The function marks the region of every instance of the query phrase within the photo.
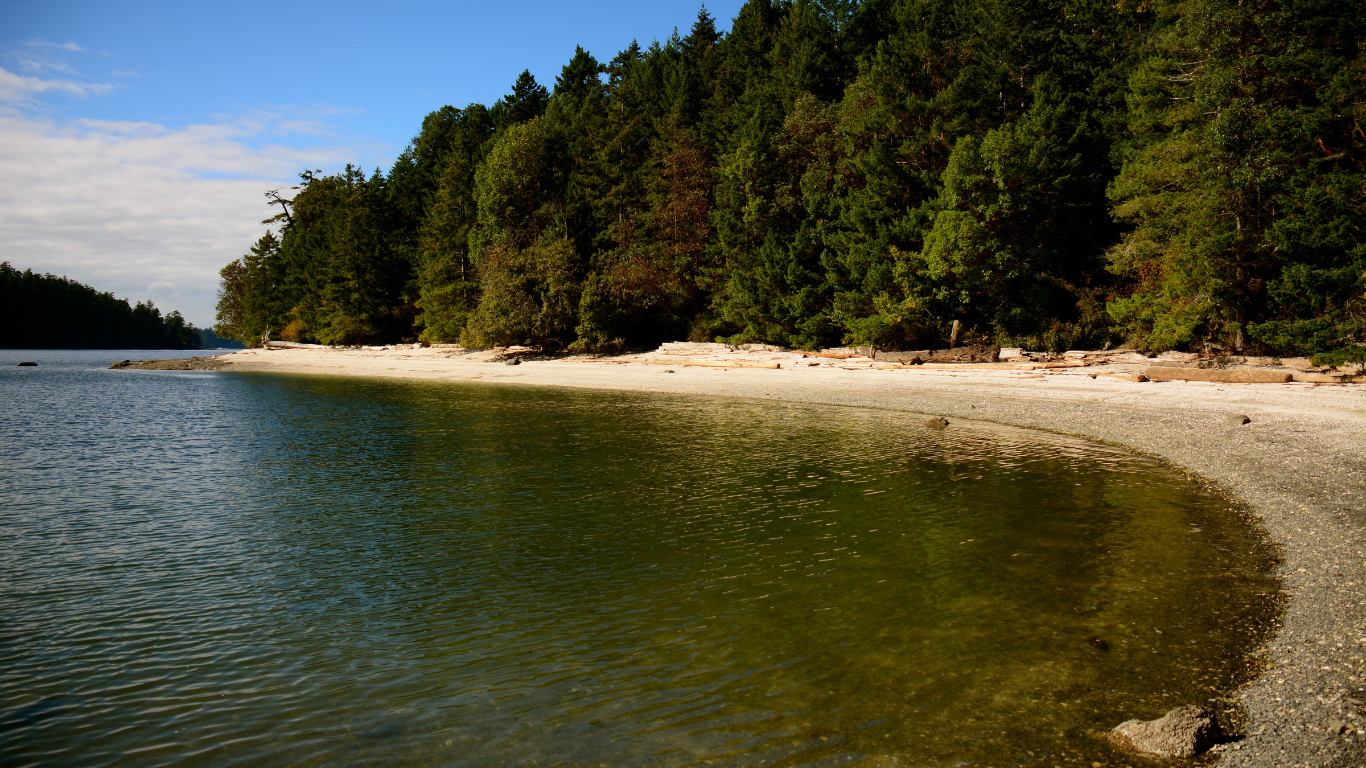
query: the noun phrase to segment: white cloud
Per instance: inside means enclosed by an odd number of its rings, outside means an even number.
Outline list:
[[[64,73],[62,74],[74,75],[78,74],[74,67],[64,62],[50,61],[41,61],[32,57],[20,56],[15,58],[19,63],[21,68],[30,72],[41,72],[44,70],[49,70]]]
[[[257,111],[248,119],[174,129],[151,123],[83,120],[64,124],[40,121],[15,112],[0,111],[0,224],[1,257],[17,268],[65,275],[121,297],[153,300],[164,311],[178,310],[200,327],[212,324],[219,268],[243,253],[265,229],[259,222],[273,213],[262,196],[266,190],[289,185],[301,169],[334,167],[354,157],[375,155],[375,148],[330,146],[301,149],[275,143],[253,146],[278,135],[278,125],[288,117]]]
[[[79,96],[99,95],[109,92],[114,87],[109,84],[79,82],[67,79],[46,79],[19,75],[0,67],[0,103],[8,103],[21,102],[33,95],[51,92],[63,93]]]
[[[84,52],[85,49],[73,42],[59,43],[53,43],[45,40],[35,39],[27,42],[26,46],[31,49],[53,49],[62,50],[70,52]]]

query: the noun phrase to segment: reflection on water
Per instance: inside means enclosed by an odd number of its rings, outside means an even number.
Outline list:
[[[1152,461],[1092,443],[1011,429],[960,424],[935,432],[900,414],[630,394],[221,374],[97,370],[93,353],[64,353],[67,364],[15,370],[0,354],[0,538],[0,759],[7,765],[815,765],[1049,765],[1110,759],[1098,732],[1123,720],[1213,698],[1234,679],[1268,599],[1267,554],[1225,503]]]

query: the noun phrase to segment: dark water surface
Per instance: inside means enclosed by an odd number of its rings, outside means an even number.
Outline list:
[[[1159,463],[1092,442],[962,422],[936,433],[912,415],[640,394],[219,373],[102,370],[108,363],[145,352],[0,352],[0,765],[404,766],[1084,765],[1113,758],[1096,734],[1122,720],[1214,698],[1235,678],[1269,598],[1268,554],[1230,505]]]

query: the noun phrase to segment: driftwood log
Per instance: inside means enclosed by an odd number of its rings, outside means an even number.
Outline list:
[[[1143,373],[1152,381],[1195,381],[1225,383],[1286,383],[1293,380],[1293,374],[1286,371],[1247,369],[1208,369],[1153,365],[1146,368]]]
[[[995,363],[1000,361],[1000,346],[966,346],[952,349],[893,352],[875,350],[874,357],[877,361],[903,364],[944,363]]]
[[[720,368],[746,368],[781,369],[781,364],[776,362],[730,361],[715,361],[684,359],[680,360],[649,360],[648,363],[654,365],[666,365],[678,367],[690,366]]]

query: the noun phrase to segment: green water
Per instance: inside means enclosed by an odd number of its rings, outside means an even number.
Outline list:
[[[1086,765],[1115,758],[1097,734],[1121,721],[1216,698],[1236,681],[1270,601],[1269,555],[1229,504],[1159,463],[1087,441],[962,422],[936,432],[907,414],[631,394],[200,373],[104,372],[82,357],[21,380],[1,365],[3,492],[0,611],[0,760],[7,765],[741,766],[746,765]]]

